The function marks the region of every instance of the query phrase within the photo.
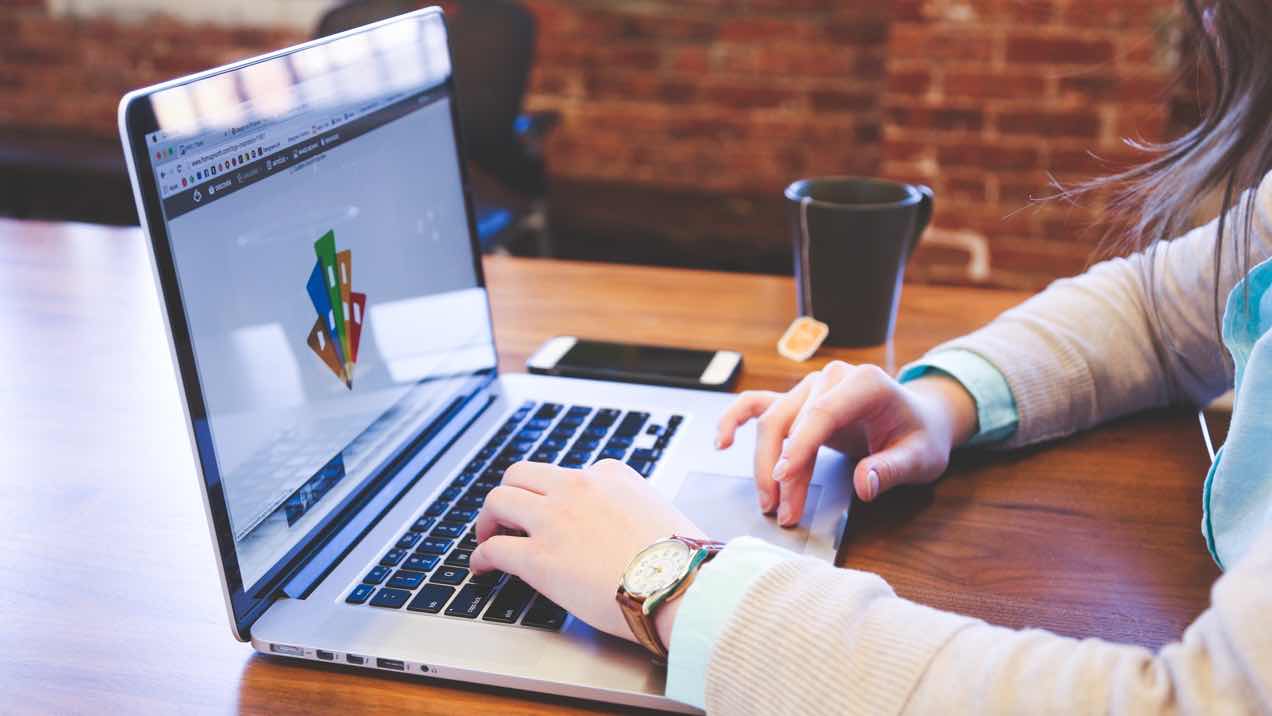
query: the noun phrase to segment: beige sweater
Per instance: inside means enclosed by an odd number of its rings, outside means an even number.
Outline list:
[[[861,714],[926,713],[1272,713],[1272,534],[1269,530],[1252,550],[1213,586],[1211,604],[1176,642],[1156,651],[1092,639],[1078,641],[1038,630],[1014,631],[902,600],[878,576],[800,558],[778,564],[758,579],[728,623],[708,662],[706,698],[708,711],[724,713]],[[1021,421],[1009,447],[1059,437],[1123,414],[1176,402],[1203,403],[1231,387],[1233,376],[1215,332],[1213,223],[1166,245],[1150,259],[1144,255],[1102,263],[1078,278],[1061,281],[978,332],[947,344],[982,354],[1005,375],[1016,401]],[[1251,265],[1272,255],[1272,181],[1265,181],[1258,195]],[[1241,273],[1230,253],[1224,265],[1218,299],[1224,300]],[[1149,284],[1148,260],[1156,261]]]

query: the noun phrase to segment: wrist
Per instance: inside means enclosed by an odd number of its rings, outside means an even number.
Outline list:
[[[935,409],[951,448],[959,447],[970,441],[978,431],[979,421],[975,399],[959,381],[945,375],[927,375],[906,383],[906,387]]]
[[[659,638],[664,648],[670,650],[672,636],[675,620],[682,602],[684,598],[679,598],[667,603],[662,604],[656,611],[654,615],[654,624]]]

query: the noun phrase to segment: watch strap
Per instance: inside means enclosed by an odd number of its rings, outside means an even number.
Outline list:
[[[668,651],[658,634],[655,622],[655,612],[664,605],[678,599],[692,584],[701,566],[711,559],[724,548],[725,543],[673,535],[670,539],[674,539],[685,544],[695,553],[704,549],[708,552],[674,585],[670,591],[660,596],[654,604],[646,604],[646,598],[638,598],[630,595],[621,585],[617,594],[620,610],[638,642],[652,653],[656,663],[665,664],[667,659]]]

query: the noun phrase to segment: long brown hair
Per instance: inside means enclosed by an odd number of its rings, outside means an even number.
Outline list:
[[[1062,196],[1112,189],[1110,208],[1124,217],[1132,230],[1112,240],[1117,250],[1155,250],[1193,226],[1199,198],[1218,194],[1220,201],[1214,268],[1215,327],[1220,332],[1222,303],[1219,294],[1224,261],[1234,261],[1243,276],[1250,268],[1255,202],[1252,192],[1272,170],[1272,0],[1180,0],[1192,30],[1185,35],[1193,46],[1183,55],[1195,58],[1194,66],[1182,68],[1187,80],[1195,71],[1201,120],[1186,134],[1164,143],[1129,142],[1151,158],[1131,169],[1089,182]],[[1155,262],[1151,257],[1144,264],[1150,275]]]

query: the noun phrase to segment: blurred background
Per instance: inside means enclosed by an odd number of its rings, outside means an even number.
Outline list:
[[[1170,82],[1188,57],[1174,0],[528,0],[442,2],[452,16],[452,40],[481,209],[483,244],[490,250],[522,254],[772,273],[792,271],[780,192],[790,181],[809,175],[860,174],[927,183],[937,192],[934,240],[922,246],[909,274],[920,280],[1031,288],[1081,270],[1107,226],[1099,197],[1075,206],[1030,201],[1049,195],[1049,176],[1073,181],[1121,166],[1131,157],[1120,138],[1164,139],[1187,129],[1196,118],[1195,89]],[[4,0],[0,14],[0,216],[130,224],[136,220],[115,126],[118,99],[126,91],[429,3],[310,0],[223,0],[195,3],[160,0]],[[969,271],[969,254],[948,236],[989,249],[990,272]]]

